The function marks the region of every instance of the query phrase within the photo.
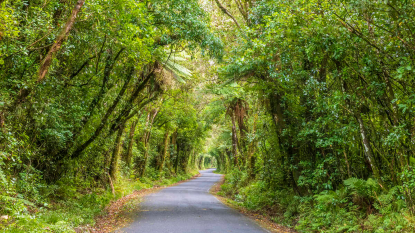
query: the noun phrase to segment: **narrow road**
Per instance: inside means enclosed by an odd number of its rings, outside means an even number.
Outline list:
[[[244,216],[238,212],[226,206],[209,193],[210,187],[220,180],[221,175],[213,173],[214,169],[200,171],[201,176],[178,185],[166,188],[156,193],[148,195],[140,205],[140,210],[136,215],[135,221],[130,225],[118,232],[137,233],[222,233],[228,232],[247,233],[265,233],[267,231],[258,226],[254,221]]]

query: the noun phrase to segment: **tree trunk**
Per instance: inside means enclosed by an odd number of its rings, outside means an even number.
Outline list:
[[[128,77],[120,91],[118,95],[102,119],[100,124],[97,128],[94,133],[89,139],[76,149],[74,153],[72,153],[71,158],[75,158],[79,157],[84,150],[97,138],[106,125],[108,120],[110,116],[113,112],[123,96],[133,75],[133,73],[134,69],[132,67],[130,73],[129,71]]]
[[[119,128],[118,133],[116,139],[112,157],[110,167],[109,174],[110,172],[110,176],[114,182],[115,180],[116,182],[118,167],[119,159],[121,148],[121,140],[124,129],[124,125],[123,125]]]
[[[178,133],[177,132],[177,128],[174,133],[173,133],[171,137],[171,141],[170,145],[172,148],[173,155],[175,155],[176,151],[176,142]],[[168,167],[170,171],[174,171],[173,170],[172,164],[173,166],[171,159],[173,158],[169,155],[171,154],[168,154],[169,158],[169,159],[166,160],[167,164]]]
[[[364,151],[373,172],[374,178],[378,181],[382,188],[384,188],[383,183],[381,179],[379,170],[375,163],[374,155],[373,154],[369,139],[360,112],[357,112],[355,115],[359,125],[361,138],[362,138],[362,142],[364,147]]]
[[[144,162],[140,176],[143,177],[145,174],[146,167],[148,159],[149,143],[150,142],[151,130],[155,119],[158,113],[159,109],[159,108],[155,110],[154,110],[153,114],[151,117],[151,119],[149,118],[151,114],[150,112],[146,120],[150,120],[150,122],[147,121],[146,124],[149,128],[145,133],[144,136],[144,144],[145,148],[144,155]]]
[[[41,63],[40,68],[38,73],[37,84],[43,81],[48,71],[56,52],[60,50],[60,48],[65,40],[67,36],[72,28],[77,16],[86,0],[78,0],[72,12],[65,25],[62,29],[54,43]],[[33,91],[32,87],[27,89],[23,88],[19,90],[19,94],[16,99],[14,103],[11,107],[15,106],[24,101],[29,94]]]
[[[177,175],[178,171],[179,164],[180,158],[180,148],[181,150],[180,145],[177,141],[177,151],[175,163],[175,172]]]
[[[164,164],[164,162],[166,158],[168,153],[169,141],[169,131],[167,128],[164,136],[164,147],[161,158],[160,164],[159,171],[162,172]]]
[[[233,112],[231,117],[232,119],[232,153],[234,157],[234,165],[235,167],[238,166],[238,162],[237,147],[237,141],[238,143],[236,127],[235,122],[235,115]]]
[[[279,94],[275,94],[270,96],[270,104],[272,116],[275,124],[279,133],[283,133],[282,132],[285,127],[285,123],[283,115],[283,111],[281,107],[281,95]]]
[[[255,139],[249,144],[248,153],[248,159],[247,157],[248,169],[249,177],[254,178],[255,175],[254,170],[255,166],[256,158],[254,155],[256,146],[257,146],[257,140]],[[254,119],[253,130],[252,132],[254,136],[256,131],[256,126],[257,122],[258,114],[256,114]]]
[[[82,7],[85,2],[85,0],[78,0],[73,10],[64,27],[55,41],[42,63],[40,67],[38,76],[37,83],[41,82],[45,77],[47,73],[52,62],[54,56],[56,52],[60,50],[60,48],[65,40],[67,36],[72,28],[78,13],[79,13]]]
[[[350,171],[350,168],[346,152],[347,151],[343,150],[344,155],[347,168],[348,176],[349,179],[350,177],[351,179],[352,175]]]
[[[148,129],[150,121],[151,112],[149,112],[147,116],[146,121],[145,130],[143,135],[142,140],[144,147],[144,160],[141,169],[140,173],[140,177],[144,176],[146,167],[147,160],[148,154],[148,148],[147,135],[149,131]]]
[[[128,149],[126,157],[126,163],[129,168],[131,167],[132,152],[134,139],[134,134],[136,125],[138,121],[134,121],[131,126],[131,128],[129,134],[129,142]]]

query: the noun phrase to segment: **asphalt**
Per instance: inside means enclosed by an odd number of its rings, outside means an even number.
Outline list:
[[[260,227],[256,222],[246,217],[237,211],[228,207],[223,204],[214,196],[209,193],[209,189],[217,182],[221,180],[221,175],[213,173],[214,169],[200,171],[201,176],[181,184],[163,189],[160,191],[146,196],[140,206],[139,211],[134,214],[134,221],[128,226],[117,232],[138,233],[223,233],[227,232],[248,233],[263,233],[268,232]]]

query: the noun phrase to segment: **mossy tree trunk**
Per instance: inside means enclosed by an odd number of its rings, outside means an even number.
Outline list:
[[[121,125],[118,131],[116,139],[112,157],[109,171],[111,179],[114,181],[116,180],[117,176],[119,160],[121,148],[121,140],[124,129],[124,125]]]
[[[129,134],[129,141],[127,154],[125,158],[127,166],[130,167],[131,167],[132,153],[133,146],[134,140],[134,138],[135,128],[138,121],[134,121],[131,126],[131,128]]]
[[[164,136],[164,146],[161,158],[159,169],[160,173],[163,169],[164,165],[164,163],[168,154],[169,140],[169,131],[167,128]]]

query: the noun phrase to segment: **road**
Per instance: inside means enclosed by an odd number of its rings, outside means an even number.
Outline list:
[[[246,217],[237,211],[226,206],[209,193],[209,189],[217,182],[221,179],[221,175],[213,173],[214,169],[200,171],[201,176],[181,184],[163,189],[161,191],[148,195],[140,205],[139,211],[135,215],[135,221],[127,227],[124,228],[117,232],[138,233],[222,233],[228,232],[247,233],[263,233],[268,232],[256,224],[256,222]]]

